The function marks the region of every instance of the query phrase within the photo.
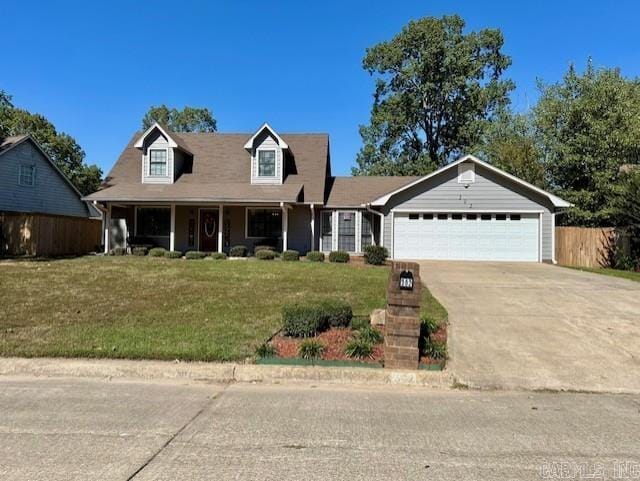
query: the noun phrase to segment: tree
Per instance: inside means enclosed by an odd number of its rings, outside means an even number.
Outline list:
[[[428,17],[408,23],[394,39],[368,48],[362,66],[376,78],[376,84],[370,124],[360,128],[363,146],[357,157],[358,168],[353,169],[353,174],[424,174],[449,162],[454,155],[458,155],[477,143],[496,110],[508,104],[508,93],[514,88],[511,81],[500,78],[511,62],[510,58],[502,53],[503,37],[499,30],[488,29],[464,34],[465,22],[458,16],[445,16],[441,18]]]
[[[582,76],[571,66],[561,82],[549,85],[540,85],[541,97],[533,112],[535,127],[539,134],[551,187],[561,196],[576,205],[562,219],[563,223],[588,226],[603,226],[615,224],[616,218],[614,200],[620,193],[620,169],[623,164],[640,164],[640,81],[624,79],[618,69],[595,69],[590,60]]]
[[[205,108],[195,108],[187,106],[182,110],[178,110],[174,108],[170,109],[163,104],[159,106],[152,106],[148,111],[143,118],[142,125],[143,130],[147,129],[156,121],[166,125],[175,132],[215,132],[217,129],[217,123],[209,109]]]
[[[85,154],[74,138],[65,133],[58,132],[53,124],[40,114],[33,114],[26,110],[15,107],[12,103],[12,97],[0,90],[0,137],[15,135],[29,134],[35,139],[60,170],[65,174],[82,194],[86,195],[96,191],[101,184],[102,171],[98,166],[84,164]]]

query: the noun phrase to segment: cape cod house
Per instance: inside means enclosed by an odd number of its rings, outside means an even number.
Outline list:
[[[227,251],[234,245],[246,245],[250,251],[256,244],[273,243],[281,250],[294,249],[301,252],[343,250],[357,255],[369,244],[385,245],[393,258],[481,260],[552,261],[556,211],[569,206],[567,202],[471,156],[466,156],[431,174],[420,177],[337,177],[332,175],[328,134],[287,134],[277,132],[266,123],[252,134],[204,133],[175,133],[157,122],[145,132],[135,134],[108,175],[101,190],[84,198],[101,206],[105,216],[105,252],[116,245],[155,244],[171,250]]]

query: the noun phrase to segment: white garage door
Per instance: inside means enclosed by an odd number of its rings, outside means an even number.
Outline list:
[[[437,213],[421,212],[419,213],[394,213],[394,258],[399,259],[485,260],[490,261],[539,261],[539,214],[479,214]]]

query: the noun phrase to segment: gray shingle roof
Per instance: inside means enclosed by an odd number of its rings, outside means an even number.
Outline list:
[[[327,207],[357,207],[370,202],[379,197],[406,185],[418,179],[420,177],[410,176],[354,176],[352,177],[335,177],[328,179],[328,197],[326,203]]]

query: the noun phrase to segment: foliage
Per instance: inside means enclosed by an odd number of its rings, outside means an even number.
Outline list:
[[[359,330],[359,334],[358,334],[360,338],[365,340],[372,344],[377,344],[382,342],[384,338],[382,333],[377,329],[369,325]]]
[[[442,325],[432,317],[427,315],[423,315],[421,319],[420,334],[422,336],[430,336],[436,332]]]
[[[170,259],[178,259],[182,257],[182,252],[178,251],[167,251],[164,253],[164,257]]]
[[[282,260],[285,261],[298,261],[300,257],[299,251],[295,250],[287,250],[282,253]]]
[[[221,252],[215,252],[210,254],[210,257],[215,260],[225,260],[227,259],[227,255],[225,253]]]
[[[258,245],[254,246],[254,254],[256,254],[260,251],[263,250],[267,250],[274,251],[274,253],[276,249],[274,246],[270,245]]]
[[[199,251],[189,251],[185,253],[185,258],[189,260],[198,260],[203,259],[206,257],[206,253]]]
[[[360,128],[363,146],[357,157],[358,166],[352,173],[359,175],[422,175],[446,164],[449,160],[477,143],[496,110],[508,104],[508,94],[514,87],[511,81],[500,78],[511,62],[510,58],[502,53],[503,37],[499,30],[485,29],[464,34],[465,21],[458,16],[445,16],[441,18],[427,17],[409,23],[392,40],[381,43],[367,50],[362,67],[377,78],[370,124]]]
[[[360,336],[355,338],[348,342],[345,348],[345,354],[350,357],[360,359],[368,358],[372,357],[373,351],[373,344],[368,340]]]
[[[217,123],[209,109],[205,108],[197,108],[186,106],[181,110],[170,108],[163,104],[159,106],[153,106],[149,108],[142,121],[142,129],[146,130],[156,121],[165,125],[175,132],[215,132],[217,129]]]
[[[317,359],[321,358],[324,352],[325,348],[324,344],[314,339],[309,339],[302,341],[299,347],[298,354],[301,358],[306,359]]]
[[[348,253],[344,251],[332,251],[329,255],[329,261],[333,263],[348,263],[350,259],[349,253]]]
[[[345,327],[349,325],[353,316],[352,309],[350,305],[344,301],[331,299],[311,302],[303,304],[288,304],[284,306],[282,310],[283,324],[283,330],[286,335],[296,337],[309,337],[330,327]]]
[[[619,194],[615,197],[613,201],[615,216],[617,219],[617,224],[623,227],[627,230],[630,237],[631,246],[631,256],[640,263],[640,166],[632,166],[630,171],[623,174]]]
[[[248,250],[246,246],[242,245],[232,246],[228,254],[232,257],[246,257],[248,252]]]
[[[364,254],[365,260],[367,264],[376,265],[383,265],[388,257],[389,255],[387,248],[383,246],[369,245],[364,248]]]
[[[265,358],[274,357],[277,355],[277,351],[274,346],[267,343],[263,343],[257,347],[255,351],[255,355],[260,358]]]
[[[28,134],[32,136],[54,163],[83,195],[87,195],[97,190],[101,183],[102,171],[98,166],[84,164],[85,153],[73,137],[63,132],[58,132],[54,125],[42,115],[32,113],[26,110],[15,107],[12,102],[12,97],[4,91],[0,91],[0,139],[6,136]]]
[[[369,316],[354,316],[352,319],[350,326],[353,330],[360,330],[364,329],[369,326],[371,326]]]
[[[116,247],[112,249],[111,249],[109,253],[114,256],[122,256],[126,254],[126,249],[122,247]]]
[[[164,257],[164,256],[167,251],[165,248],[160,247],[156,247],[151,249],[150,249],[148,254],[152,257]]]
[[[437,360],[443,360],[447,359],[447,347],[445,342],[439,341],[434,340],[429,337],[425,337],[421,339],[423,340],[422,344],[421,351],[423,355],[427,356],[432,359]]]
[[[132,254],[136,256],[146,256],[148,253],[148,248],[143,246],[132,247]]]
[[[331,327],[345,327],[349,326],[353,317],[353,313],[351,305],[345,301],[336,299],[325,299],[319,303],[319,307],[322,311],[327,325]]]
[[[276,256],[275,252],[270,250],[269,250],[264,249],[257,252],[256,251],[255,257],[260,260],[274,260]]]
[[[313,262],[324,262],[325,258],[325,254],[323,252],[315,251],[310,251],[305,256],[308,261]]]

